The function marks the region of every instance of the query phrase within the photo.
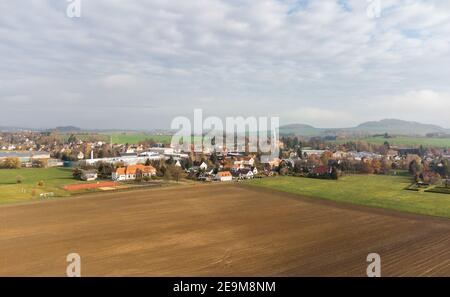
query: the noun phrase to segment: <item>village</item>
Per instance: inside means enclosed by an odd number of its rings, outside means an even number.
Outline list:
[[[134,144],[116,144],[103,141],[83,141],[73,133],[65,140],[58,139],[55,135],[35,132],[4,133],[0,137],[0,167],[5,168],[42,168],[61,167],[72,168],[74,178],[85,181],[110,180],[117,182],[146,182],[157,179],[177,180],[184,179],[206,182],[229,182],[276,176],[290,176],[329,179],[337,179],[346,174],[369,174],[392,175],[408,172],[414,182],[411,188],[413,190],[432,185],[436,186],[440,192],[448,192],[449,182],[449,169],[450,153],[448,149],[428,147],[401,147],[389,145],[388,139],[383,145],[373,145],[361,141],[338,144],[327,143],[324,139],[283,136],[279,142],[279,156],[270,158],[260,153],[247,153],[245,144],[240,146],[240,150],[234,151],[223,150],[219,151],[205,150],[201,152],[186,151],[147,139]]]

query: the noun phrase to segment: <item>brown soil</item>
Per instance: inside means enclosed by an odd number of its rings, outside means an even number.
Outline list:
[[[416,276],[429,275],[450,276],[450,220],[399,214],[393,212],[345,205],[304,198],[290,194],[233,184],[223,185],[199,185],[117,193],[104,193],[52,201],[0,207],[0,275],[65,275],[67,254],[74,252],[80,254],[82,275],[147,276],[364,276],[367,267],[366,258],[369,253],[380,253],[382,261],[382,276]]]

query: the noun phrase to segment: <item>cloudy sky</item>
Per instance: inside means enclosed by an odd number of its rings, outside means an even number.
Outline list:
[[[203,108],[206,116],[279,116],[281,123],[305,123],[320,127],[339,127],[356,125],[364,121],[391,118],[420,121],[450,127],[450,0],[379,0],[381,11],[378,18],[376,0],[81,0],[81,18],[67,17],[67,0],[0,0],[0,126],[53,127],[59,125],[75,125],[86,128],[168,128],[173,117],[183,115],[192,116],[194,108]]]

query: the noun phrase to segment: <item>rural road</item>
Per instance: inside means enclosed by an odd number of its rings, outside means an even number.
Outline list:
[[[66,272],[66,255],[77,252],[81,257],[81,272],[83,276],[365,276],[367,265],[366,258],[369,253],[377,253],[381,256],[383,276],[450,276],[450,220],[403,214],[310,199],[284,193],[237,184],[217,185],[199,185],[130,192],[97,194],[58,200],[0,207],[0,276],[64,276]]]

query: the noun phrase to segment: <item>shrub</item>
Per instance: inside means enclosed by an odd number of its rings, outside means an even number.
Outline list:
[[[19,185],[20,184],[23,182],[23,177],[19,175],[17,176],[16,177],[16,181]]]
[[[13,157],[9,157],[5,158],[1,165],[2,168],[11,169],[17,169],[21,168],[21,162],[19,158]]]

